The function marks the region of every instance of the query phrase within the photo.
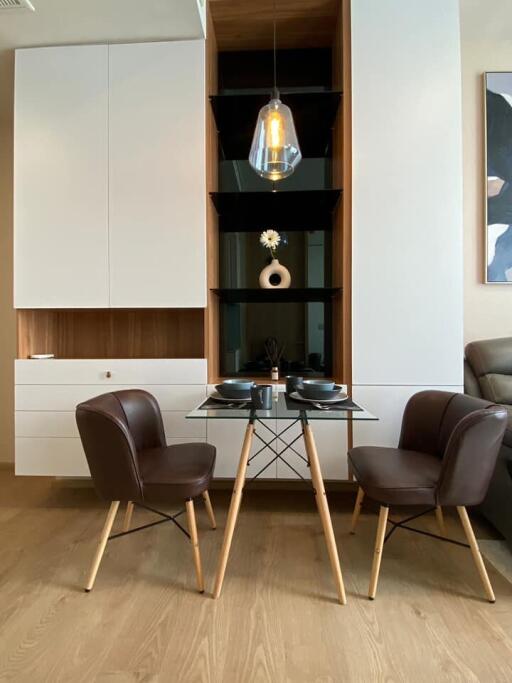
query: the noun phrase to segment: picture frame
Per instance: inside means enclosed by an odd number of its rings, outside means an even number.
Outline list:
[[[484,280],[485,284],[512,284],[512,71],[484,72],[483,86],[484,104],[484,158],[485,176],[484,203],[485,247]]]

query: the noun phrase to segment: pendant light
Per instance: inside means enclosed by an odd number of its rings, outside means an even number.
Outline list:
[[[250,166],[262,177],[274,181],[278,181],[292,174],[302,157],[295,129],[292,113],[289,107],[283,104],[279,98],[279,93],[276,83],[276,5],[274,0],[273,9],[273,67],[274,85],[270,102],[260,109],[253,137],[249,158]]]

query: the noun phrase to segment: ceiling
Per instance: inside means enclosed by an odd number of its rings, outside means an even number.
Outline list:
[[[210,7],[218,46],[220,50],[268,49],[272,47],[273,29],[274,1],[276,8],[277,47],[282,49],[328,47],[332,45],[337,20],[341,5],[339,0],[210,0]]]
[[[0,10],[0,50],[22,47],[88,43],[146,41],[204,37],[199,4],[204,5],[203,0],[132,0],[31,0],[37,11],[19,10]]]

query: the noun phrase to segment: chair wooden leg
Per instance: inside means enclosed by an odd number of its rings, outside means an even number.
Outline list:
[[[193,550],[194,561],[197,579],[197,586],[200,593],[204,593],[204,581],[201,562],[197,530],[195,514],[194,503],[192,499],[186,500],[186,508],[189,532],[190,534],[190,538]]]
[[[211,525],[212,529],[216,529],[216,521],[214,512],[209,495],[209,491],[204,491],[202,495],[205,505],[206,509]]]
[[[350,530],[350,534],[355,534],[355,528],[360,515],[364,498],[364,493],[363,489],[359,486],[358,490],[355,504],[352,516]]]
[[[133,512],[134,506],[133,502],[129,501],[127,503],[124,519],[123,526],[123,532],[125,532],[129,531]]]
[[[483,559],[481,555],[477,541],[472,528],[466,508],[458,505],[457,510],[463,526],[473,557],[475,563],[485,590],[486,595],[489,602],[494,603],[495,601],[495,597],[485,566]]]
[[[369,597],[372,601],[375,598],[376,594],[379,575],[383,548],[386,529],[389,510],[388,506],[381,506],[380,509],[377,533],[376,537],[374,555],[372,570],[369,588]]]
[[[112,501],[110,506],[104,526],[101,534],[99,543],[92,563],[84,591],[89,592],[93,587],[95,580],[98,571],[113,524],[119,507],[120,501]]]
[[[446,536],[446,529],[443,512],[441,506],[436,506],[435,514],[439,530],[439,532],[442,536]]]

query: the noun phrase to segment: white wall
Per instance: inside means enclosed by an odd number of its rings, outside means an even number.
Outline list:
[[[403,403],[407,395],[428,386],[458,388],[462,383],[463,332],[462,327],[462,173],[459,13],[458,0],[356,0],[352,6],[353,190],[353,378],[356,395],[369,393],[356,387],[374,387],[371,401],[377,411],[390,403]],[[399,415],[391,413],[377,426],[356,429],[356,441],[385,433],[388,441],[398,437]]]

